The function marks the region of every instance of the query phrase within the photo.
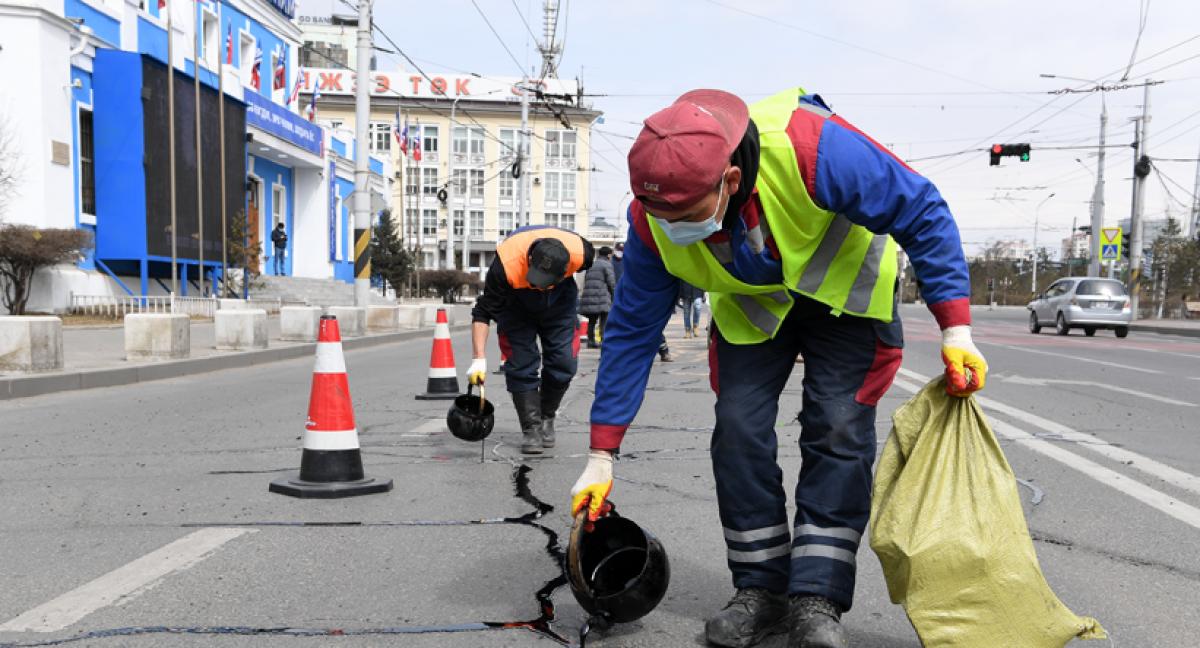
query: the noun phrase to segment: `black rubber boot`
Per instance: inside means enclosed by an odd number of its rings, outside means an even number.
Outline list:
[[[555,445],[555,436],[556,432],[554,426],[557,411],[564,396],[570,384],[554,384],[543,382],[540,390],[541,400],[542,428],[542,447],[552,449]]]
[[[792,598],[790,603],[791,619],[787,648],[849,648],[849,641],[846,632],[840,623],[841,609],[830,600],[819,596],[798,596]]]
[[[542,440],[541,436],[542,418],[541,397],[537,390],[512,393],[512,398],[520,423],[522,434],[521,452],[525,454],[542,454]]]
[[[774,594],[761,588],[747,588],[739,590],[721,611],[706,621],[705,630],[706,639],[710,644],[731,648],[744,648],[756,644],[769,635],[786,632],[788,628],[788,600],[785,594]]]

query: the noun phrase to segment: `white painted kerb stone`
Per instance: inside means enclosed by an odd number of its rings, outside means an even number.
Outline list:
[[[61,370],[63,366],[63,355],[62,324],[60,318],[51,316],[0,316],[0,371],[31,372],[43,372]]]
[[[268,345],[267,315],[264,309],[236,309],[232,310],[218,310],[215,315],[216,350],[242,350],[265,349]]]
[[[280,308],[281,341],[316,342],[318,334],[320,318],[322,314],[322,309],[318,307],[298,306],[288,306]]]
[[[365,331],[366,309],[357,307],[332,306],[327,308],[327,314],[337,317],[340,335],[344,338],[363,336]]]
[[[187,314],[138,313],[125,315],[124,322],[125,350],[127,360],[162,360],[187,358],[190,354],[190,319]]]
[[[398,331],[400,327],[400,306],[367,306],[367,329],[371,331],[388,332]]]

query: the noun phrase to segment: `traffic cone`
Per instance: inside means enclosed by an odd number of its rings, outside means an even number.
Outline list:
[[[429,370],[427,381],[427,388],[425,393],[416,395],[416,399],[423,400],[451,400],[457,397],[461,393],[458,386],[452,343],[450,338],[448,321],[445,309],[439,308],[437,312],[437,317]]]
[[[392,479],[379,480],[365,477],[357,434],[337,319],[333,316],[321,316],[307,421],[305,425],[300,473],[272,481],[268,491],[301,498],[336,498],[390,491],[393,485]]]

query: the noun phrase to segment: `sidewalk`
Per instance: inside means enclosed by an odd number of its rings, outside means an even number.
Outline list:
[[[249,366],[314,355],[315,343],[282,341],[279,316],[268,317],[268,348],[264,350],[242,351],[220,351],[215,349],[215,324],[211,321],[193,321],[190,330],[191,345],[190,358],[166,361],[129,361],[125,359],[123,326],[99,327],[63,327],[64,367],[62,371],[32,374],[0,372],[0,400],[40,395],[57,392],[130,384]],[[343,347],[348,350],[385,344],[430,335],[435,322],[429,321],[422,328],[383,333],[368,333],[361,338],[343,338]],[[456,304],[452,321],[459,323],[452,330],[469,323],[469,313]]]
[[[1200,337],[1200,320],[1147,319],[1133,322],[1129,327],[1131,331],[1146,332],[1193,337]]]

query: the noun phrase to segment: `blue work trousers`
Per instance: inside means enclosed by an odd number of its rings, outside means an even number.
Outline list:
[[[543,382],[565,388],[576,374],[579,348],[577,300],[577,288],[573,280],[568,279],[551,291],[515,290],[504,311],[497,319],[497,326],[502,353],[507,359],[503,366],[508,392],[517,393],[538,390]]]
[[[736,588],[759,587],[778,593],[820,595],[849,610],[853,600],[857,551],[869,518],[873,463],[876,450],[875,415],[877,402],[890,385],[901,361],[902,331],[898,317],[891,323],[846,315],[831,316],[829,307],[800,296],[773,339],[753,345],[731,345],[714,329],[710,358],[713,387],[718,396],[711,452],[728,562]],[[797,354],[802,354],[804,371],[800,445],[802,464],[795,494],[796,516],[790,527],[781,470],[777,462],[778,399],[796,365]]]

